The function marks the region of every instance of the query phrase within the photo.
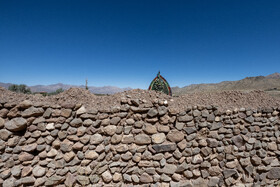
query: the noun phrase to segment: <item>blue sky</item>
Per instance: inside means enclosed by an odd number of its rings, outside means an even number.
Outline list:
[[[84,84],[87,77],[90,86],[103,86],[108,85],[146,89],[159,70],[172,86],[183,86],[196,83],[212,83],[227,80],[238,80],[248,76],[267,75],[279,71],[280,67],[280,0],[274,0],[210,0],[169,0],[106,0],[102,1],[86,0],[33,0],[5,0],[0,0],[0,82],[24,83],[28,85],[62,83],[79,85]]]

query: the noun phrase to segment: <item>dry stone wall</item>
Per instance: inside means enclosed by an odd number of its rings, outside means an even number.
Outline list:
[[[18,104],[6,103],[0,103],[0,186],[6,187],[19,186],[140,186],[234,186],[274,186],[279,185],[280,177],[280,127],[279,114],[280,108],[269,108],[254,110],[244,108],[223,112],[212,106],[205,107],[201,106],[189,107],[184,111],[177,111],[173,108],[169,108],[167,102],[155,100],[152,106],[138,105],[142,101],[136,100],[123,99],[121,107],[113,107],[109,110],[103,110],[89,109],[77,104],[69,104],[48,106],[38,103],[32,103],[26,100]]]

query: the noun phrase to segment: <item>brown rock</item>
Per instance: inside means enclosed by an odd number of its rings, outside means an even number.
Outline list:
[[[74,185],[76,181],[76,175],[69,173],[68,173],[66,177],[66,179],[64,183],[67,187],[71,187],[74,186]]]
[[[179,142],[183,140],[184,139],[184,135],[181,131],[175,130],[171,130],[167,135],[167,139],[168,139],[172,142]]]
[[[101,176],[102,176],[104,182],[107,183],[111,182],[113,178],[110,172],[108,170],[106,171],[104,173],[103,172]]]
[[[46,169],[40,166],[35,166],[32,172],[35,177],[41,177],[45,175],[46,171]]]
[[[37,147],[37,144],[35,143],[27,145],[26,145],[22,147],[22,151],[30,152],[34,151]]]
[[[157,133],[157,128],[153,125],[146,123],[144,126],[143,131],[148,134],[153,134]]]
[[[78,142],[77,142],[71,147],[75,150],[82,150],[82,149],[84,145],[82,143]]]
[[[109,125],[105,127],[104,126],[104,130],[105,134],[110,136],[114,135],[117,129],[118,128],[114,125]]]
[[[85,153],[85,158],[88,159],[92,160],[98,158],[99,154],[98,156],[98,153],[94,152],[96,151],[90,150]]]
[[[27,161],[31,161],[34,157],[34,155],[24,152],[23,152],[21,153],[20,153],[18,157],[19,161],[23,161],[21,162]]]
[[[32,106],[32,107],[29,108],[23,111],[21,115],[24,117],[34,117],[42,115],[44,113],[44,109],[42,108],[36,108]]]
[[[159,144],[164,142],[166,138],[164,133],[159,133],[157,134],[153,134],[152,137],[152,142],[156,144]]]
[[[71,109],[67,109],[63,108],[62,110],[61,108],[61,116],[65,117],[66,118],[70,117],[72,113],[72,110]]]
[[[1,129],[0,132],[0,139],[4,140],[4,141],[8,140],[8,138],[13,134],[11,132],[5,129]]]
[[[153,178],[148,174],[147,173],[143,173],[140,177],[140,182],[143,183],[152,183],[153,182]]]
[[[32,167],[28,166],[24,167],[23,168],[21,174],[22,178],[23,177],[30,175],[33,169]]]
[[[278,179],[279,181],[280,177],[280,167],[275,167],[271,168],[267,174],[267,178],[271,179],[276,180]]]
[[[75,156],[75,153],[71,151],[72,152],[65,153],[63,157],[66,162],[68,162],[72,160]]]
[[[11,131],[20,131],[26,129],[27,125],[27,123],[26,119],[25,119],[21,117],[17,117],[19,118],[14,118],[11,120],[6,122],[5,124],[5,128]]]
[[[140,135],[136,135],[135,138],[135,143],[139,145],[151,144],[149,143],[151,143],[151,139],[148,135],[144,134],[138,134]]]

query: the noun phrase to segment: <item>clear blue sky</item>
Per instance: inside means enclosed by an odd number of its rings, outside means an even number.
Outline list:
[[[87,77],[90,86],[99,86],[110,85],[122,87],[147,88],[159,70],[172,86],[183,86],[195,83],[207,83],[241,79],[247,76],[265,75],[280,71],[280,0],[274,0],[174,0],[103,0],[63,0],[0,0],[0,82],[24,83],[28,85],[61,83],[82,85]]]

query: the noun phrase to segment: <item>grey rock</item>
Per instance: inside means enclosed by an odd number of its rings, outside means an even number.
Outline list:
[[[74,127],[78,127],[82,125],[83,121],[79,118],[74,118],[70,123],[70,125]]]
[[[244,120],[249,123],[250,123],[250,124],[254,122],[254,118],[251,116],[248,117],[244,119]]]
[[[280,177],[280,167],[274,167],[272,168],[271,168],[267,174],[267,178],[275,180],[278,179],[279,181]]]
[[[13,132],[20,131],[26,129],[27,125],[27,120],[21,117],[17,117],[19,118],[14,118],[11,120],[6,122],[5,124],[5,128],[9,130],[10,131],[15,131]]]
[[[236,170],[234,169],[224,169],[223,172],[224,177],[227,178],[231,177],[233,175],[238,174]]]
[[[143,145],[150,144],[151,143],[151,139],[148,135],[144,134],[138,134],[140,135],[136,135],[135,138],[135,143],[139,145]]]
[[[90,175],[89,180],[90,178],[91,183],[95,184],[99,182],[100,179],[98,175]]]
[[[32,171],[33,175],[36,177],[41,177],[45,175],[46,171],[46,169],[40,166],[35,166],[33,170]]]
[[[243,140],[242,136],[238,135],[231,138],[231,139],[234,144],[235,145],[239,148],[245,144],[244,140]]]
[[[146,123],[144,126],[143,131],[147,134],[153,134],[157,133],[157,128],[153,125]]]
[[[178,122],[177,121],[175,126],[177,130],[182,130],[185,124],[185,123]]]
[[[215,123],[217,122],[213,123],[210,129],[211,131],[214,130],[212,131],[220,129],[222,127],[222,123],[221,122]]]
[[[166,152],[175,151],[177,147],[175,143],[170,143],[166,144],[160,144],[152,145],[152,148],[158,153],[162,152]]]
[[[198,154],[194,156],[192,160],[192,163],[195,164],[199,164],[203,162],[203,159],[200,154]]]
[[[124,183],[125,182],[132,182],[132,177],[131,176],[127,174],[123,174]]]
[[[107,183],[111,182],[112,180],[112,175],[111,174],[108,170],[106,171],[104,173],[103,172],[101,176],[102,176],[104,182]]]
[[[189,122],[193,120],[193,116],[185,115],[183,116],[179,116],[178,119],[179,122]]]
[[[153,134],[152,137],[152,142],[156,144],[159,144],[164,142],[166,138],[164,133],[159,133],[157,134]]]
[[[24,185],[30,185],[34,184],[35,180],[35,178],[33,177],[24,177],[20,179],[20,183]]]
[[[214,148],[218,146],[219,142],[215,139],[211,138],[207,138],[206,140],[209,147]]]
[[[92,144],[96,145],[101,143],[102,141],[103,143],[103,139],[102,135],[98,134],[93,134],[95,135],[92,135],[90,140],[90,144]]]
[[[171,130],[167,135],[167,139],[168,139],[172,142],[179,142],[183,140],[184,138],[184,134],[180,131],[173,129],[175,130]]]
[[[0,132],[0,139],[4,140],[4,141],[8,140],[8,138],[13,134],[11,132],[5,129],[1,129]]]
[[[104,126],[104,130],[105,134],[111,136],[115,134],[117,127],[114,125],[109,125],[105,127]]]
[[[29,100],[26,100],[22,101],[20,104],[19,102],[18,108],[25,109],[26,109],[32,106],[32,102]]]
[[[4,179],[3,185],[2,183],[3,187],[13,187],[17,185],[15,185],[16,179],[14,178],[10,178],[5,180]]]
[[[163,106],[159,106],[158,108],[158,112],[160,116],[161,116],[167,113],[168,110],[167,107]]]
[[[171,181],[171,177],[170,177],[167,175],[163,173],[160,178],[162,180],[160,181],[167,182]]]
[[[55,186],[62,183],[65,179],[65,177],[57,176],[58,175],[54,175],[50,177],[46,180],[45,185],[46,186]]]
[[[177,166],[172,164],[165,164],[164,168],[162,170],[163,173],[172,175],[173,174],[174,174],[177,169]]]
[[[44,113],[44,109],[42,108],[36,108],[33,106],[23,111],[21,115],[24,117],[33,117],[42,115]]]
[[[19,177],[21,174],[21,166],[16,166],[11,169],[11,174],[15,177]]]
[[[140,182],[143,183],[152,183],[153,182],[153,178],[148,174],[147,173],[143,173],[140,177]]]
[[[4,119],[0,117],[0,128],[3,128],[4,126],[5,120]]]
[[[139,183],[140,180],[138,176],[134,174],[131,176],[132,181],[136,183]]]
[[[120,122],[121,118],[119,117],[113,117],[110,121],[111,126],[112,125],[116,125]]]
[[[193,112],[193,116],[196,117],[201,115],[201,112],[198,110],[194,110]]]
[[[80,185],[81,184],[83,186],[85,186],[89,184],[90,182],[89,177],[85,176],[82,176],[80,175],[76,177],[76,179]]]
[[[150,117],[154,117],[158,115],[158,111],[156,109],[152,108],[148,111],[147,115]]]
[[[193,133],[197,131],[198,130],[194,127],[185,127],[184,130],[188,135]]]

